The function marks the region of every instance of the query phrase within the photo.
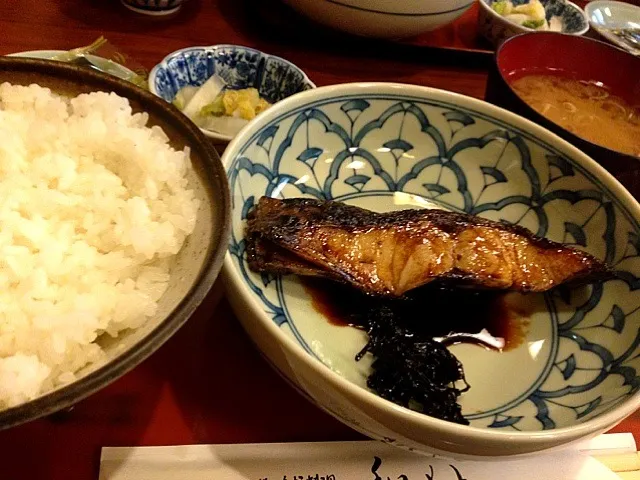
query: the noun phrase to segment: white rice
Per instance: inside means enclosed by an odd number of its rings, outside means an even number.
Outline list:
[[[169,259],[178,252],[195,225],[198,202],[187,185],[186,173],[190,167],[189,152],[172,150],[164,133],[158,126],[147,127],[148,114],[133,114],[127,99],[101,92],[81,95],[72,99],[61,97],[40,86],[15,86],[5,83],[0,86],[0,409],[16,405],[73,380],[79,369],[102,358],[104,353],[95,340],[104,333],[114,336],[125,329],[140,327],[157,310],[157,302],[169,284]]]

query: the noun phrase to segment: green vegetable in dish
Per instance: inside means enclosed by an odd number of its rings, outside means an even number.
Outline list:
[[[500,1],[494,2],[491,6],[494,11],[500,15],[504,15],[508,14],[508,7],[510,6],[507,1],[504,0]]]
[[[204,116],[209,115],[217,116],[221,116],[225,114],[225,107],[223,103],[223,95],[219,94],[212,102],[205,106],[200,110],[200,115]]]
[[[522,26],[527,28],[536,29],[537,29],[543,26],[545,22],[545,20],[527,20],[522,23]]]
[[[525,2],[516,4],[511,0],[497,0],[490,3],[491,8],[498,15],[511,22],[533,30],[542,31],[562,31],[562,20],[559,16],[553,15],[548,19],[544,4],[539,0],[528,0]]]
[[[233,136],[251,120],[272,105],[261,97],[257,89],[252,87],[236,90],[228,88],[226,82],[219,76],[213,75],[200,88],[188,85],[181,88],[176,94],[172,102],[177,107],[197,125],[203,129],[216,132],[224,135]]]
[[[185,103],[182,96],[176,95],[177,96],[173,99],[172,104],[177,108],[181,110],[185,107],[184,106]]]

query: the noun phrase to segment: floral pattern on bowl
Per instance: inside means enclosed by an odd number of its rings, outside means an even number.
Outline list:
[[[499,45],[506,39],[518,34],[535,31],[512,22],[499,15],[490,6],[497,0],[478,0],[480,4],[478,16],[478,30],[481,35],[495,46]],[[545,8],[547,20],[554,16],[562,17],[562,29],[560,33],[576,35],[582,35],[588,31],[589,23],[585,13],[578,5],[566,0],[540,0]],[[511,0],[515,5],[526,4],[529,0]]]
[[[254,87],[259,91],[260,96],[273,104],[296,93],[316,87],[303,71],[287,60],[249,48],[235,45],[218,45],[214,46],[185,48],[172,53],[152,69],[149,78],[149,90],[169,102],[173,100],[179,89],[187,85],[199,86],[216,73],[233,89],[240,89]],[[229,141],[231,137],[206,130],[202,131],[210,137],[218,140]]]
[[[526,297],[525,303],[536,306],[525,342],[513,352],[491,352],[475,346],[453,346],[454,353],[461,359],[472,387],[460,400],[471,426],[496,430],[533,432],[568,427],[589,421],[631,399],[640,388],[640,278],[640,228],[637,211],[631,211],[615,190],[563,149],[488,113],[454,103],[443,95],[412,96],[390,88],[381,93],[360,92],[310,101],[257,125],[230,148],[224,158],[232,193],[232,237],[225,269],[232,269],[268,318],[313,357],[356,385],[366,389],[367,362],[356,363],[353,358],[367,340],[359,330],[332,325],[309,306],[309,296],[296,278],[256,274],[248,269],[243,234],[247,213],[262,195],[287,198],[300,196],[343,201],[380,211],[418,205],[449,209],[522,225],[539,235],[582,248],[610,263],[619,271],[619,279],[575,290],[561,288],[543,295]],[[349,419],[334,411],[335,415],[352,424]]]

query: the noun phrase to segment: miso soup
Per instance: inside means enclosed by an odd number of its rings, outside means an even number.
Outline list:
[[[612,150],[640,157],[640,110],[638,105],[632,105],[613,93],[605,86],[598,82],[580,81],[554,75],[528,75],[515,80],[511,85],[515,92],[528,104],[539,113],[567,130],[584,139]]]

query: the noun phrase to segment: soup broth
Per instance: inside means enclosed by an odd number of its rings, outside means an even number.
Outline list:
[[[580,81],[553,75],[528,75],[515,80],[511,85],[515,92],[536,111],[550,120],[578,136],[589,141],[616,151],[640,157],[640,111],[637,106],[631,105],[623,99],[613,94],[601,83]]]

